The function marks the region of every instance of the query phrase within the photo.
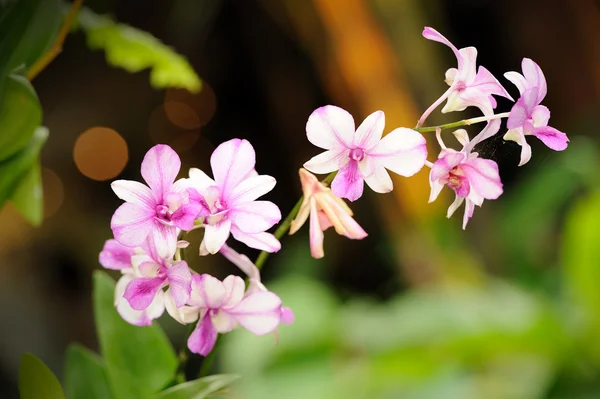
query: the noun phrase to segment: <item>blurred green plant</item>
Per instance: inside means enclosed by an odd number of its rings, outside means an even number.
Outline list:
[[[156,88],[178,87],[194,92],[201,90],[201,81],[185,58],[149,34],[99,15],[87,8],[78,10],[82,0],[77,0],[66,7],[68,11],[65,16],[65,3],[61,0],[13,0],[0,2],[0,208],[10,199],[18,210],[32,225],[40,225],[43,219],[42,192],[39,153],[48,134],[47,129],[43,128],[43,112],[37,95],[30,82],[61,52],[62,45],[71,25],[78,26],[87,34],[90,49],[105,49],[108,62],[132,73],[148,68],[152,69],[150,76],[151,84]]]

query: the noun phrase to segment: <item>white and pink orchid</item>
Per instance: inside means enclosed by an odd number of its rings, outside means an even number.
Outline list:
[[[148,186],[135,181],[123,180],[114,181],[111,186],[116,195],[125,202],[115,212],[111,221],[111,226],[115,239],[125,246],[134,247],[141,246],[149,236],[153,239],[158,253],[165,258],[173,255],[176,249],[176,244],[178,229],[190,230],[193,226],[194,220],[200,209],[199,205],[189,201],[189,197],[182,180],[174,182],[181,165],[179,157],[168,145],[156,145],[146,153],[141,166],[141,173]]]
[[[397,128],[382,138],[385,124],[385,117],[383,111],[377,111],[368,116],[356,130],[353,117],[345,109],[330,105],[317,109],[310,115],[306,127],[308,140],[316,146],[328,150],[307,161],[303,166],[313,173],[324,174],[339,170],[332,183],[332,191],[336,196],[354,201],[362,196],[365,181],[374,192],[385,193],[392,191],[393,183],[386,169],[408,178],[418,172],[423,166],[427,155],[426,140],[419,132],[406,128]]]
[[[531,147],[526,141],[525,136],[530,135],[536,137],[552,150],[561,151],[566,149],[569,141],[566,134],[548,125],[550,114],[549,109],[541,104],[547,93],[547,86],[545,77],[539,66],[532,59],[524,58],[522,62],[523,75],[517,72],[508,72],[503,75],[518,88],[521,96],[514,105],[507,120],[508,131],[503,139],[514,141],[522,147],[519,167],[528,162],[531,157]]]
[[[324,255],[323,244],[324,236],[323,232],[332,226],[338,234],[343,235],[351,239],[363,239],[368,235],[357,222],[352,218],[353,213],[343,200],[333,194],[332,190],[327,187],[322,183],[312,174],[304,169],[300,169],[299,173],[302,186],[303,196],[303,201],[297,215],[291,224],[289,234],[294,234],[306,221],[310,215],[309,238],[311,255],[315,258],[322,258]]]
[[[469,140],[465,130],[461,129],[455,132],[455,136],[464,147],[460,152],[445,146],[438,131],[437,137],[442,149],[437,160],[433,163],[429,178],[431,187],[429,202],[434,202],[445,185],[449,187],[456,193],[455,199],[448,209],[447,218],[451,217],[458,207],[465,201],[465,210],[462,226],[464,230],[473,213],[475,205],[481,206],[484,199],[497,199],[503,191],[497,165],[494,161],[480,158],[476,152],[471,152],[473,145]],[[484,130],[498,131],[500,121],[496,120],[489,123]]]
[[[236,240],[243,242],[250,247],[271,252],[278,251],[281,247],[279,242],[272,234],[265,232],[281,219],[281,212],[275,204],[269,201],[256,201],[256,199],[272,190],[277,181],[272,177],[267,175],[258,175],[255,170],[255,152],[251,144],[245,140],[233,139],[218,146],[210,157],[214,180],[198,169],[191,167],[186,184],[194,190],[188,190],[193,201],[201,206],[197,217],[203,222],[205,231],[200,250],[201,255],[217,253],[231,233]]]

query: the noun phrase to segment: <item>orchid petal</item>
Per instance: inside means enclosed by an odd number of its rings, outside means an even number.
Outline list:
[[[250,259],[246,255],[240,254],[227,245],[226,244],[221,248],[220,253],[236,266],[249,277],[250,280],[256,279],[256,280],[260,281],[260,271]],[[243,295],[243,289],[242,292]]]
[[[533,125],[537,128],[538,127],[542,127],[547,126],[550,118],[550,113],[549,109],[545,106],[541,105],[536,105],[531,113],[531,117],[533,121]]]
[[[370,188],[374,191],[378,193],[387,193],[393,191],[393,183],[387,171],[383,166],[377,165],[374,170],[373,173],[366,177],[365,181]]]
[[[500,83],[485,67],[479,66],[478,72],[473,81],[469,86],[476,89],[485,94],[491,95],[492,94],[502,96],[509,99],[509,100],[514,101],[513,99],[503,86]]]
[[[131,259],[134,253],[134,249],[123,245],[114,239],[111,239],[106,241],[102,250],[99,255],[99,262],[105,269],[119,270],[133,267],[132,266]]]
[[[226,241],[229,236],[231,228],[231,219],[225,218],[216,224],[212,225],[205,225],[204,241],[206,248],[211,255],[217,253]]]
[[[309,235],[309,243],[311,255],[313,258],[318,259],[324,257],[324,253],[323,244],[324,238],[323,229],[320,222],[319,217],[319,213],[316,208],[316,202],[315,198],[311,198],[311,210],[310,214]]]
[[[341,168],[348,159],[349,157],[349,150],[342,147],[339,147],[332,150],[329,150],[313,157],[303,165],[305,168],[314,173],[320,174],[324,174],[332,172]]]
[[[290,308],[286,307],[282,307],[281,309],[280,322],[286,325],[292,324],[294,322],[295,316],[293,312]]]
[[[307,137],[310,142],[316,146],[328,150],[341,146],[347,148],[351,147],[355,131],[355,125],[352,115],[340,107],[329,105],[317,109],[310,115],[306,127]]]
[[[193,229],[195,220],[203,209],[204,207],[198,203],[194,202],[190,202],[192,203],[185,204],[181,206],[172,214],[170,219],[175,225],[177,227],[185,231],[189,231]]]
[[[526,81],[524,76],[517,72],[512,71],[510,72],[505,72],[504,77],[515,85],[519,91],[520,95],[521,94],[528,88],[528,85]]]
[[[462,56],[457,48],[447,39],[436,30],[430,27],[425,27],[422,33],[423,37],[429,40],[435,41],[446,45],[451,48],[457,58],[459,70],[462,68],[463,63]]]
[[[233,207],[238,203],[244,203],[253,201],[272,190],[276,184],[275,178],[267,175],[260,175],[246,179],[239,184],[232,190],[230,197],[225,199],[231,209]]]
[[[468,180],[471,187],[473,189],[481,196],[486,199],[497,199],[503,192],[497,164],[492,160],[477,158],[473,158],[462,164],[461,169]]]
[[[166,225],[156,220],[152,229],[149,235],[150,239],[153,240],[154,249],[157,256],[161,259],[171,258],[175,253],[177,249],[177,228],[174,226]]]
[[[152,320],[159,318],[163,313],[165,308],[163,292],[159,291],[149,306],[144,310],[137,310],[133,309],[125,298],[120,297],[116,307],[118,313],[124,320],[130,324],[138,326],[148,326],[152,324]]]
[[[474,146],[493,136],[498,133],[501,126],[501,121],[498,119],[489,121],[479,134],[474,137],[464,148],[464,153],[469,153],[473,150]]]
[[[117,180],[111,183],[111,187],[115,194],[121,199],[127,202],[135,204],[143,207],[155,209],[155,199],[150,188],[140,182],[125,180]]]
[[[133,247],[140,246],[147,238],[154,226],[155,210],[137,205],[132,203],[124,203],[116,210],[111,220],[111,228],[116,239],[123,245]]]
[[[456,210],[457,208],[461,206],[465,199],[464,197],[459,197],[461,196],[456,195],[455,199],[451,205],[449,207],[447,211],[447,218],[450,218]]]
[[[476,77],[476,72],[477,68],[476,64],[477,54],[477,49],[471,46],[471,47],[462,48],[458,50],[460,54],[462,62],[459,66],[457,76],[455,77],[455,81],[457,80],[461,82],[466,83],[470,86],[473,81]]]
[[[566,149],[568,145],[569,140],[566,134],[552,127],[548,126],[544,126],[535,129],[534,135],[544,143],[548,147],[553,150],[558,151],[562,151]]]
[[[212,179],[203,171],[197,168],[190,168],[189,173],[189,179],[188,179],[190,186],[194,188],[198,191],[202,191],[209,187],[216,185],[216,182]]]
[[[368,154],[375,158],[376,163],[398,174],[407,177],[411,176],[418,172],[424,165],[427,155],[426,140],[421,134],[411,129],[405,128],[397,128],[385,136]]]
[[[279,297],[271,292],[267,291],[265,292],[256,292],[246,297],[237,305],[229,310],[228,313],[234,316],[237,321],[245,328],[256,335],[265,335],[275,330],[279,324],[281,311],[281,301]]]
[[[212,323],[211,318],[207,313],[198,324],[188,339],[187,343],[188,347],[192,353],[199,354],[206,357],[212,350],[216,342],[218,333]]]
[[[177,307],[174,301],[169,288],[165,293],[164,298],[165,307],[169,315],[175,320],[181,324],[189,324],[194,322],[198,319],[199,315],[199,309],[194,307],[185,305],[180,307]]]
[[[211,319],[212,323],[216,330],[220,333],[226,333],[231,331],[238,326],[236,319],[225,311],[221,310],[215,315],[211,315]]]
[[[154,299],[156,295],[160,290],[164,282],[164,279],[159,277],[151,278],[141,277],[143,278],[137,278],[131,281],[127,286],[123,296],[129,303],[134,310],[143,310],[147,308]]]
[[[531,147],[526,141],[523,130],[522,128],[518,128],[514,129],[510,129],[504,136],[503,139],[513,141],[522,146],[519,166],[526,164],[531,158]]]
[[[161,202],[163,194],[167,192],[173,184],[181,166],[181,162],[179,157],[175,151],[170,147],[166,145],[156,145],[147,152],[142,162],[141,169],[142,176],[147,183],[151,188],[157,202]]]
[[[467,199],[465,203],[465,209],[463,218],[463,222],[462,229],[465,230],[468,222],[473,215],[474,209],[474,203],[468,199]]]
[[[289,233],[291,235],[298,231],[304,224],[308,218],[310,213],[310,201],[305,197],[298,212],[296,216],[293,220],[290,226]]]
[[[346,198],[351,201],[355,201],[362,196],[364,187],[364,180],[362,174],[361,174],[356,161],[351,160],[348,164],[339,170],[334,179],[331,185],[332,192],[337,196],[342,198]]]
[[[537,87],[538,91],[536,99],[536,103],[539,104],[545,97],[547,93],[547,86],[545,77],[540,67],[535,62],[528,58],[524,58],[522,61],[522,68],[524,77],[529,87]]]
[[[351,239],[362,239],[368,235],[357,222],[352,218],[351,213],[346,205],[341,199],[330,196],[325,197],[319,197],[317,200],[320,206],[335,229],[337,234],[343,235]],[[321,227],[324,231],[325,227],[321,222]]]
[[[196,295],[192,295],[192,299],[190,300],[190,304],[200,307],[211,309],[217,309],[222,306],[227,294],[226,288],[220,280],[208,274],[202,274],[199,278],[195,276],[192,284],[198,292]]]
[[[279,251],[281,248],[281,244],[273,234],[265,232],[251,234],[243,232],[235,226],[232,226],[231,233],[236,240],[242,242],[248,246],[259,250],[264,251],[271,253]]]
[[[223,197],[228,198],[233,189],[244,180],[249,173],[252,172],[255,166],[255,151],[251,144],[246,140],[232,139],[218,146],[211,155],[210,163],[213,171],[214,179],[217,184],[221,189],[221,193]]]
[[[230,275],[223,280],[223,285],[226,291],[226,295],[221,308],[230,308],[236,305],[243,299],[244,295],[245,287],[245,283],[243,279],[238,276]]]
[[[356,130],[353,140],[353,146],[367,151],[375,146],[381,139],[385,125],[385,116],[383,111],[376,111],[367,117]]]
[[[192,276],[186,261],[180,261],[180,262],[168,268],[166,274],[169,284],[169,292],[175,303],[178,308],[186,304],[190,297]]]
[[[529,119],[534,108],[537,105],[536,100],[538,95],[538,91],[537,87],[532,87],[534,88],[527,89],[517,101],[512,108],[509,116],[507,122],[507,128],[512,129],[523,126],[528,119]]]
[[[430,196],[428,202],[430,203],[436,200],[439,195],[441,191],[445,185],[436,180],[434,181],[430,181],[431,189]]]
[[[269,201],[254,201],[242,205],[238,205],[229,212],[228,216],[235,225],[242,231],[246,233],[253,234],[263,232],[271,227],[280,221],[282,216],[278,206]]]

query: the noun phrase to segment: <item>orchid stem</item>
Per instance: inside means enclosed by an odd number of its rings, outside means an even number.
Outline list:
[[[53,61],[58,55],[62,51],[62,47],[71,26],[73,20],[76,14],[83,2],[83,0],[74,0],[72,5],[62,24],[55,41],[51,48],[36,61],[27,72],[27,78],[31,81]]]
[[[454,128],[463,126],[467,126],[478,123],[491,121],[496,119],[507,118],[510,114],[510,112],[506,112],[504,113],[497,114],[490,116],[485,116],[468,119],[441,125],[424,127],[415,127],[413,130],[423,133],[424,132],[434,132],[439,129],[441,130]]]
[[[274,236],[279,240],[288,232],[292,222],[298,213],[304,199],[305,198],[301,197],[286,217],[281,223],[274,233]],[[260,270],[264,264],[270,254],[270,253],[266,251],[262,251],[257,258],[255,262],[255,266]],[[334,171],[322,180],[322,184],[328,185],[332,182],[338,171]]]

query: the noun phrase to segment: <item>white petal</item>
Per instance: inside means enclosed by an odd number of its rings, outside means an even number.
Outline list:
[[[223,219],[218,223],[214,225],[206,225],[205,228],[204,240],[203,241],[205,246],[209,253],[214,254],[218,252],[226,241],[229,236],[231,228],[231,221],[228,219]]]
[[[405,128],[398,128],[386,135],[373,150],[368,154],[376,158],[376,162],[395,173],[408,177],[413,175],[419,171],[424,165],[427,155],[426,140],[421,134],[411,129]]]
[[[353,118],[348,112],[341,108],[336,106],[328,105],[317,109],[310,115],[306,127],[307,137],[310,142],[316,146],[328,150],[333,148],[338,145],[342,145],[347,148],[351,146],[355,132],[355,127]]]
[[[376,111],[367,117],[357,129],[354,136],[353,145],[358,148],[365,150],[372,149],[381,139],[385,125],[385,116],[383,111]]]
[[[370,188],[374,191],[378,193],[387,193],[393,190],[393,184],[391,179],[386,169],[382,166],[376,166],[372,174],[366,177],[365,176],[365,181]]]
[[[127,180],[118,180],[111,183],[111,188],[119,198],[127,202],[136,204],[144,207],[151,208],[155,208],[155,200],[151,190],[149,187],[139,182]]]
[[[343,147],[337,145],[334,149],[326,151],[313,157],[302,166],[313,173],[322,174],[329,173],[339,169],[345,165],[349,158],[349,151]]]

